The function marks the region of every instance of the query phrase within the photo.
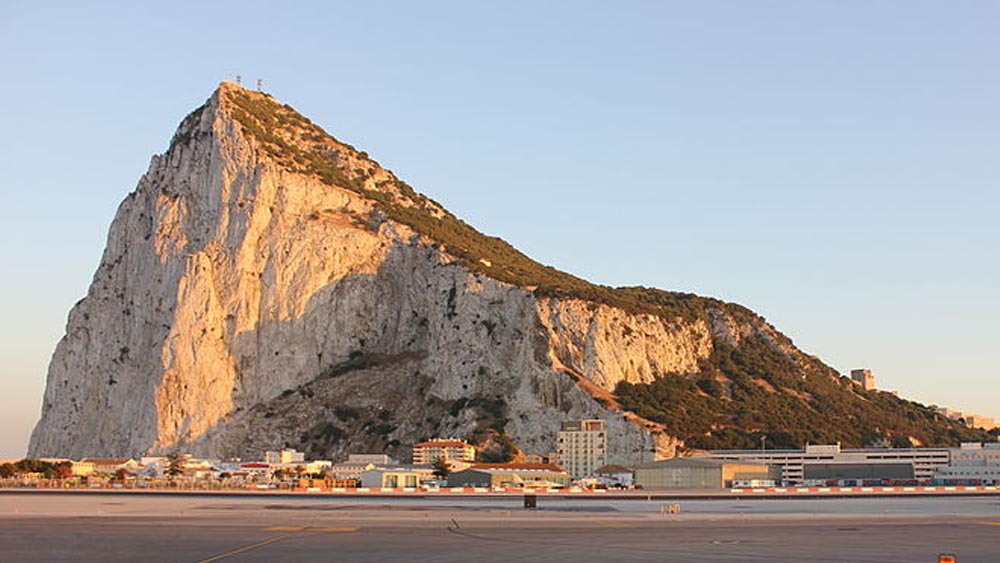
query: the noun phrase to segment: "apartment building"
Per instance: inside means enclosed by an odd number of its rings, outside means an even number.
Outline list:
[[[597,469],[607,464],[607,434],[605,428],[605,421],[598,419],[588,419],[590,420],[570,421],[563,423],[557,442],[559,464],[571,475],[574,480],[593,476]]]
[[[413,448],[413,463],[419,465],[432,464],[439,459],[444,459],[448,461],[471,461],[475,460],[476,451],[474,446],[464,441],[455,439],[435,439],[415,444]]]

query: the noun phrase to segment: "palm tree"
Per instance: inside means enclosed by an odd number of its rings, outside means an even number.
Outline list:
[[[170,477],[174,477],[184,473],[184,457],[178,452],[174,451],[167,455],[167,467],[166,472]]]

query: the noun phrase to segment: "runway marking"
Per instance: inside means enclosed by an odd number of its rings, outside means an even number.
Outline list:
[[[628,528],[632,526],[618,521],[607,519],[589,519],[589,521],[600,524],[606,526],[616,528]]]
[[[1000,522],[976,522],[975,524],[987,526],[996,526],[1000,527]]]
[[[287,534],[287,535],[275,537],[264,541],[249,545],[201,560],[195,563],[209,563],[240,554],[261,547],[278,542],[293,536],[295,534]]]
[[[318,527],[309,527],[307,531],[332,532],[353,532],[359,530],[360,528],[356,526],[322,526]]]
[[[290,526],[278,525],[276,526],[272,526],[262,529],[265,531],[274,531],[297,532],[306,531],[329,532],[354,532],[361,528],[357,526]]]

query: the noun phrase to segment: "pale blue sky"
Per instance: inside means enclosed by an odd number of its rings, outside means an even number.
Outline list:
[[[843,372],[855,367],[873,368],[882,387],[919,400],[1000,417],[998,215],[1000,204],[1000,3],[994,1],[574,2],[297,2],[290,6],[261,2],[52,2],[0,0],[0,249],[6,275],[1,277],[0,457],[21,455],[39,411],[46,367],[71,305],[85,294],[115,210],[185,114],[200,104],[229,72],[249,83],[262,76],[267,90],[358,147],[485,232],[503,237],[537,259],[600,283],[692,291],[742,303],[762,314],[801,346]]]

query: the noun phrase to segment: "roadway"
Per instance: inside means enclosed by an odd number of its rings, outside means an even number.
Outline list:
[[[874,563],[937,561],[938,553],[956,553],[959,562],[1000,562],[1000,500],[996,497],[865,499],[733,499],[681,501],[681,514],[665,514],[666,503],[646,500],[539,498],[539,510],[523,511],[520,499],[255,497],[131,495],[0,494],[0,561],[7,563],[46,561],[132,561],[185,563],[303,561],[537,562],[642,561],[728,562],[795,561]]]

